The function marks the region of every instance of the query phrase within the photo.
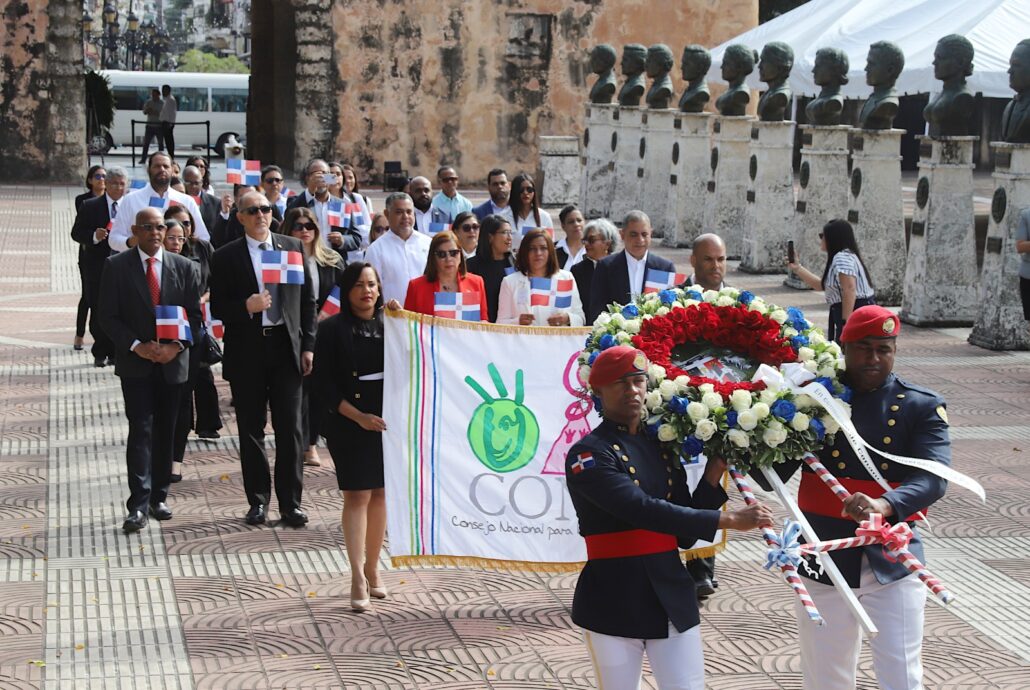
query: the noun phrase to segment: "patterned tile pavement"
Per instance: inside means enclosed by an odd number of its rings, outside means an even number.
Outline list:
[[[313,521],[303,530],[247,526],[232,419],[219,443],[191,442],[184,481],[173,488],[174,519],[127,538],[121,534],[125,426],[117,382],[110,369],[93,369],[88,355],[70,349],[78,285],[74,248],[68,237],[74,188],[0,187],[0,688],[329,688],[457,690],[472,689],[594,688],[592,669],[568,613],[576,574],[535,574],[447,568],[402,568],[385,573],[392,595],[371,614],[351,613],[340,520],[341,500],[330,468],[309,470],[304,501]],[[1030,688],[1030,562],[1030,510],[1024,501],[1030,484],[1030,354],[983,352],[966,344],[963,329],[931,330],[908,328],[902,339],[898,371],[948,397],[956,466],[980,479],[989,493],[986,507],[954,490],[934,509],[928,561],[958,596],[951,608],[928,605],[925,647],[926,683],[929,688]],[[762,549],[756,538],[737,538],[717,562],[721,588],[702,614],[709,687],[759,690],[801,687],[794,622],[788,589],[761,568]],[[774,301],[806,307],[817,320],[825,319],[816,295],[784,289],[775,278],[732,273],[729,279]],[[875,688],[869,655],[862,655],[860,688]],[[685,251],[664,251],[685,267]]]

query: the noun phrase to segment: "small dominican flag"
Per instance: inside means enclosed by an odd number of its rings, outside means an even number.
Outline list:
[[[144,189],[148,184],[147,180],[137,179],[133,179],[130,184],[130,190]]]
[[[327,210],[327,221],[330,227],[349,227],[349,223],[345,224],[344,209],[343,201],[339,199],[331,198],[328,203]]]
[[[256,160],[232,159],[227,159],[226,164],[226,182],[232,184],[237,184],[258,185],[261,181],[261,162]]]
[[[167,205],[169,200],[163,198],[159,196],[152,196],[149,200],[148,206],[164,210]]]
[[[191,197],[194,201],[199,209],[200,205],[201,206],[202,202],[202,198],[200,195],[194,196],[191,195]]]
[[[191,330],[185,309],[181,306],[159,305],[155,307],[156,325],[156,339],[161,340],[173,340],[193,342]]]
[[[686,274],[669,272],[656,270],[648,270],[646,274],[646,279],[644,285],[643,293],[646,294],[672,288],[685,282],[688,276]]]
[[[450,231],[452,227],[450,223],[430,223],[428,227],[428,234],[432,236],[445,231]]]
[[[577,454],[577,459],[571,465],[572,474],[578,474],[587,469],[594,467],[595,463],[592,454],[587,452]]]
[[[437,317],[468,321],[481,321],[480,304],[480,297],[478,292],[471,293],[437,292],[434,295],[434,315]]]
[[[224,326],[223,322],[212,317],[209,303],[201,303],[203,321],[210,335],[218,339],[224,338]]]
[[[530,277],[530,306],[548,306],[556,308],[570,308],[572,304],[572,292],[575,288],[574,279],[558,279]]]
[[[262,281],[266,284],[304,284],[304,259],[301,252],[291,251],[263,251],[261,257]]]
[[[290,188],[286,187],[287,188],[284,188],[282,193],[288,198],[292,198],[292,197],[296,196],[296,192]]]
[[[321,310],[321,313],[328,317],[340,313],[341,309],[341,302],[340,287],[336,284],[332,289],[325,301]]]
[[[522,237],[524,237],[531,231],[536,230],[540,230],[544,232],[550,236],[553,241],[554,233],[553,228],[544,227],[536,228],[527,226],[523,226],[521,233]]]

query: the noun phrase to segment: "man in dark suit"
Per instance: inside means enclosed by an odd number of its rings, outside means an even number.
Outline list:
[[[272,482],[263,441],[267,407],[271,409],[276,444],[275,487],[282,521],[295,528],[306,524],[309,518],[300,508],[302,488],[302,454],[306,446],[301,421],[302,380],[311,371],[315,334],[315,305],[311,277],[304,268],[304,284],[262,284],[261,255],[263,251],[287,251],[304,253],[300,240],[271,233],[272,206],[260,192],[248,192],[241,198],[239,218],[247,234],[217,250],[211,260],[210,299],[213,315],[224,322],[223,377],[230,382],[238,423],[243,480],[250,508],[245,521],[253,525],[265,523]]]
[[[211,229],[212,246],[216,249],[244,236],[245,232],[242,224],[238,218],[238,204],[242,195],[259,189],[252,185],[236,184],[231,198],[227,193],[220,199],[220,207],[214,225]],[[273,233],[277,232],[282,218],[276,205],[272,204],[272,219],[270,223],[270,229]]]
[[[649,252],[652,235],[651,223],[648,216],[640,210],[632,210],[627,215],[620,233],[625,249],[598,262],[593,276],[589,309],[586,313],[588,326],[612,303],[626,304],[641,294],[649,271],[675,272],[675,265],[670,261]]]
[[[109,223],[117,216],[118,204],[124,193],[128,182],[127,173],[123,168],[113,167],[107,172],[105,195],[84,201],[78,212],[72,231],[72,238],[82,246],[82,264],[85,293],[89,304],[95,313],[99,303],[101,279],[105,262],[112,253],[107,237],[110,231]],[[88,326],[93,339],[92,353],[95,367],[103,367],[114,361],[114,347],[109,337],[105,335],[99,318],[92,316]]]
[[[349,253],[361,249],[362,238],[355,228],[345,228],[330,224],[328,217],[328,206],[331,200],[341,201],[329,193],[326,177],[329,173],[329,166],[325,160],[316,158],[309,161],[301,180],[306,186],[305,192],[288,199],[287,210],[297,207],[306,206],[315,212],[321,230],[320,237],[346,261]]]
[[[510,206],[510,182],[507,177],[505,170],[497,168],[490,171],[487,179],[490,198],[482,204],[473,208],[472,211],[480,222],[487,216],[497,214],[507,218],[514,229],[516,224]]]
[[[146,526],[148,513],[160,521],[170,519],[173,515],[165,502],[170,484],[175,421],[182,387],[188,376],[188,355],[184,349],[190,344],[177,339],[165,341],[157,340],[155,309],[157,305],[184,307],[192,333],[199,334],[201,322],[199,273],[191,260],[163,251],[165,226],[160,209],[148,207],[137,212],[131,231],[137,246],[109,258],[102,274],[99,309],[102,326],[115,347],[115,372],[120,378],[129,430],[126,450],[130,496],[127,502],[128,515],[122,526],[127,534]]]

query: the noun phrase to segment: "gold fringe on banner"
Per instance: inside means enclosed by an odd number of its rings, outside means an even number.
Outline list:
[[[571,333],[576,335],[585,336],[592,332],[592,327],[569,327],[525,326],[467,321],[443,318],[409,311],[401,309],[393,311],[386,309],[384,314],[391,318],[399,318],[439,327],[462,330],[487,331],[497,333],[563,336]]]

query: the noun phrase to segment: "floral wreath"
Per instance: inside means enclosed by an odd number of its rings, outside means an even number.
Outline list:
[[[845,363],[838,344],[827,341],[798,308],[781,309],[748,292],[730,288],[710,292],[695,284],[687,289],[673,288],[643,294],[627,306],[613,305],[598,317],[579,357],[581,381],[589,381],[590,367],[601,351],[618,344],[634,345],[650,359],[644,415],[647,433],[692,462],[702,453],[723,458],[741,468],[764,467],[813,453],[832,441],[840,426],[815,399],[783,380],[820,383],[846,414],[852,392],[838,380]],[[599,413],[601,400],[592,396]]]

